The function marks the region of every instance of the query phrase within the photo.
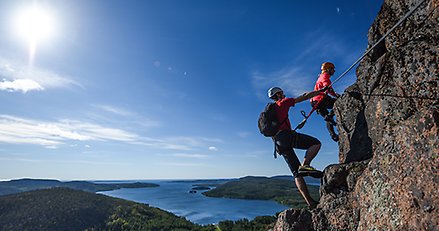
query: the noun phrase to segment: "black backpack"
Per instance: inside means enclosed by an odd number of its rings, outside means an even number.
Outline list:
[[[258,121],[258,126],[261,134],[262,134],[267,137],[273,137],[278,133],[280,124],[276,117],[276,112],[275,110],[277,106],[276,103],[268,103],[264,110],[260,114]]]

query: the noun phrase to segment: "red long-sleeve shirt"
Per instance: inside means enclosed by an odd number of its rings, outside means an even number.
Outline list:
[[[315,85],[314,90],[315,91],[322,89],[327,86],[329,86],[331,85],[331,81],[330,79],[331,75],[325,72],[325,73],[320,74],[317,80]],[[312,98],[310,101],[315,101],[319,102],[324,98],[326,94],[323,92],[320,93],[320,94]],[[336,93],[332,89],[327,90],[326,93],[327,93],[335,97],[336,97]]]
[[[276,101],[277,106],[279,106],[276,109],[276,114],[278,121],[282,124],[279,126],[279,130],[292,130],[290,121],[288,117],[289,108],[295,105],[295,99],[293,98],[283,98],[283,99]]]

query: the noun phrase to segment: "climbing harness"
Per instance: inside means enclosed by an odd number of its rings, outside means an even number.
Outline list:
[[[333,85],[343,77],[355,66],[369,53],[379,44],[392,32],[403,22],[417,9],[427,0],[422,0],[419,2],[395,24],[392,28],[388,31],[370,48],[359,58],[346,70],[327,87],[329,88],[333,86]],[[304,116],[304,119],[298,124],[294,130],[303,128],[307,120],[316,109],[316,105],[315,104],[310,112],[306,115],[305,111],[301,111],[302,116]]]
[[[294,130],[295,132],[298,128],[299,129],[303,128],[307,120],[316,109],[318,104],[316,104],[316,105],[312,107],[312,109],[306,116],[306,112],[302,110],[301,113],[301,114],[304,118],[296,127]]]

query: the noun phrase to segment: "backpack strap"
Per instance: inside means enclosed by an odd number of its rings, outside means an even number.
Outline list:
[[[275,159],[277,158],[276,147],[276,141],[275,136],[273,137],[272,138],[274,146],[274,148],[273,155]]]
[[[277,145],[276,144],[276,137],[281,130],[279,130],[272,138],[274,145],[274,150],[273,154],[275,159],[277,158],[277,154],[276,149]],[[284,123],[285,123],[288,118],[287,116],[279,125],[280,126]]]

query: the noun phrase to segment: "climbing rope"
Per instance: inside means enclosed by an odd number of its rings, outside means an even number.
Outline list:
[[[420,0],[417,4],[398,21],[392,28],[388,31],[370,48],[360,57],[346,70],[329,85],[328,88],[332,87],[333,85],[343,77],[355,66],[369,53],[379,44],[403,22],[411,15],[412,15],[414,11],[418,9],[426,0]],[[305,124],[307,120],[316,109],[318,105],[314,105],[312,109],[308,114],[308,115],[303,111],[301,111],[301,113],[304,118],[296,127],[294,130],[301,129]]]
[[[396,28],[403,22],[417,9],[427,0],[420,0],[422,1],[418,2],[416,6],[412,9],[402,18],[385,34],[370,48],[359,58],[345,71],[328,86],[330,87],[336,82],[339,80],[345,75],[357,64],[371,51],[382,41],[392,32],[393,32],[395,28]]]

